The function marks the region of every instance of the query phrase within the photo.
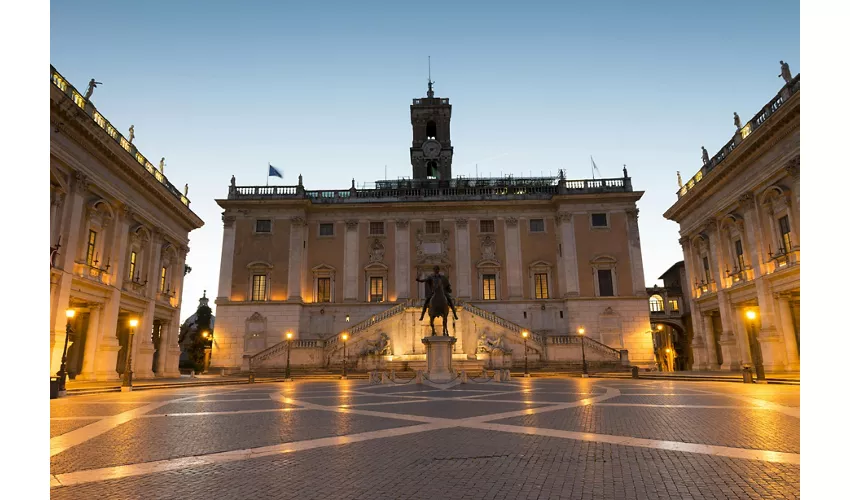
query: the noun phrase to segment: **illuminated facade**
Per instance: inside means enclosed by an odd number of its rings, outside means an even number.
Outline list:
[[[799,371],[800,319],[800,75],[790,81],[687,183],[678,192],[678,201],[663,215],[679,224],[693,318],[694,338],[694,369],[738,370],[744,365],[756,365],[760,358],[767,372]]]
[[[77,312],[72,323],[73,335],[67,357],[68,372],[73,378],[89,380],[117,380],[124,369],[131,318],[139,319],[132,355],[134,377],[177,376],[180,351],[178,344],[180,306],[189,232],[204,224],[189,208],[189,200],[98,112],[90,100],[86,99],[51,66],[50,103],[50,220],[51,264],[50,349],[51,375],[59,371],[66,335],[66,309],[73,308]]]
[[[463,179],[450,177],[453,151],[450,133],[451,105],[429,88],[428,97],[413,100],[410,112],[414,138],[410,147],[412,179],[378,181],[368,187],[309,191],[301,182],[292,186],[237,186],[233,178],[226,199],[216,200],[223,209],[224,231],[212,366],[231,369],[282,358],[286,331],[294,333],[292,364],[318,367],[341,363],[341,333],[350,332],[349,351],[353,363],[366,364],[367,354],[387,362],[421,362],[423,354],[421,340],[431,329],[418,320],[425,286],[416,282],[438,264],[451,281],[460,319],[452,326],[458,360],[508,364],[523,357],[521,330],[530,329],[529,358],[532,363],[581,360],[575,332],[584,325],[593,360],[619,362],[620,350],[627,350],[630,363],[654,366],[643,273],[636,204],[643,192],[633,191],[628,174],[616,179],[568,180],[563,177]],[[507,348],[489,349],[493,342]]]

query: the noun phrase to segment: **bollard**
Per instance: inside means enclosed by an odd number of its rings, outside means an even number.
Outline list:
[[[749,366],[745,366],[742,373],[743,375],[743,383],[753,383],[753,376],[751,368]]]
[[[381,372],[381,384],[390,384],[391,382],[388,376],[387,372]]]
[[[190,371],[190,376],[191,378],[195,378],[195,371],[193,370]]]
[[[504,381],[511,381],[511,374],[510,369],[505,369],[505,372],[503,378]]]
[[[416,371],[415,382],[417,384],[422,384],[423,375],[423,371],[422,370],[418,370]]]
[[[248,383],[255,383],[255,375],[253,372],[248,374]]]
[[[468,383],[468,376],[465,370],[460,371],[460,375],[461,383],[464,384]]]
[[[631,369],[633,379],[638,379],[639,377],[639,369],[637,366],[633,366]]]

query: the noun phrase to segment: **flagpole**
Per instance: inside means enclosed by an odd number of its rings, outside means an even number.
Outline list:
[[[591,157],[591,165],[592,175],[592,179],[595,180],[595,173],[593,167],[593,163],[592,154]]]
[[[266,185],[268,188],[270,173],[270,166],[271,168],[270,161],[268,164],[269,168],[267,168],[267,181]]]

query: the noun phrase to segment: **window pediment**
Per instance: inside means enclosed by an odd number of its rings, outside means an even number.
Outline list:
[[[273,269],[273,265],[265,261],[252,261],[245,267],[252,270],[268,270]]]
[[[476,265],[477,269],[490,268],[499,268],[502,266],[498,260],[490,259],[481,259]]]

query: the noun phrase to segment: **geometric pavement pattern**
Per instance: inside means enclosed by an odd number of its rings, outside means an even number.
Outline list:
[[[515,378],[509,382],[468,383],[444,390],[410,384],[370,385],[363,380],[268,383],[230,387],[202,387],[76,396],[51,400],[51,497],[57,499],[84,498],[240,498],[441,499],[800,498],[800,431],[799,386],[707,382],[555,378]]]

